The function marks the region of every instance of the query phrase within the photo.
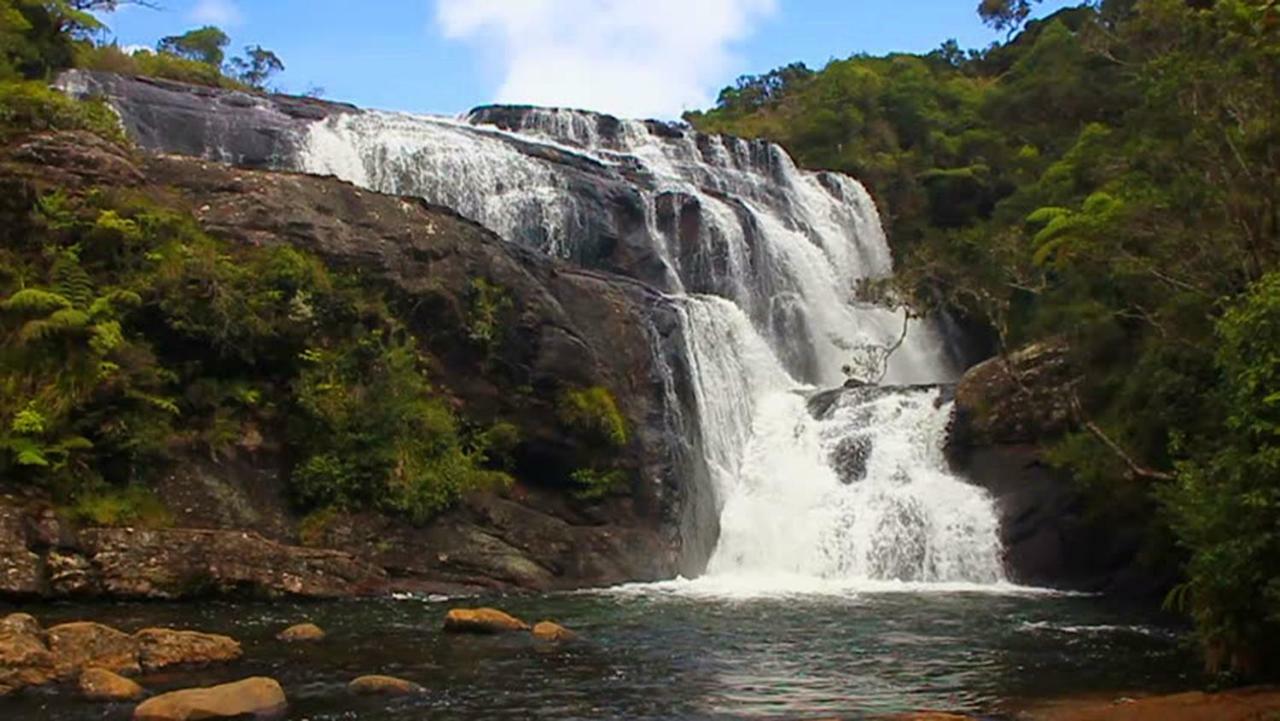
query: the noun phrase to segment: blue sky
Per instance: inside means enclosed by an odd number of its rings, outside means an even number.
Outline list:
[[[453,114],[487,102],[522,102],[592,108],[629,116],[676,117],[681,110],[708,106],[720,88],[741,74],[762,72],[799,59],[814,67],[857,52],[927,51],[953,37],[964,47],[983,47],[999,37],[976,16],[974,0],[558,0],[161,0],[163,11],[129,8],[105,18],[121,45],[154,45],[157,39],[208,23],[219,25],[232,36],[233,48],[258,43],[277,52],[288,67],[277,83],[286,91],[301,92],[314,85],[324,88],[326,97],[376,108]],[[1061,0],[1047,0],[1042,12],[1065,5]]]

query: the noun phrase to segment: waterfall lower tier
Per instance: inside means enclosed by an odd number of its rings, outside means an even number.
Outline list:
[[[689,297],[682,300],[688,358],[702,431],[702,443],[719,512],[719,538],[706,570],[707,581],[763,590],[785,590],[801,579],[845,584],[868,581],[993,584],[1004,581],[996,511],[988,494],[949,473],[942,449],[951,407],[937,387],[863,387],[814,396],[814,389],[790,378],[739,308],[719,298]]]

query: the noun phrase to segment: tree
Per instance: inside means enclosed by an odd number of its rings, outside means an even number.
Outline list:
[[[242,82],[258,90],[265,90],[267,81],[272,76],[284,70],[285,66],[279,57],[273,52],[265,49],[260,46],[247,46],[245,50],[245,56],[234,58],[229,64],[231,72]]]
[[[167,53],[220,68],[225,58],[224,48],[230,43],[229,37],[220,29],[214,26],[206,26],[178,36],[169,36],[161,39],[156,48],[161,52]]]
[[[1039,0],[980,0],[978,7],[978,12],[985,22],[998,30],[1016,31],[1030,14],[1032,4]]]

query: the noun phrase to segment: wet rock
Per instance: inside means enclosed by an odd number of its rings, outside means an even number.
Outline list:
[[[530,630],[528,624],[502,611],[491,608],[479,608],[477,609],[452,609],[447,613],[444,623],[444,631],[454,633],[491,634]]]
[[[277,639],[286,642],[314,642],[322,640],[326,637],[325,631],[315,624],[307,623],[293,625],[277,634]]]
[[[58,677],[54,666],[54,658],[42,636],[39,624],[27,614],[13,614],[0,621],[0,697],[30,686],[47,683]]]
[[[851,484],[864,480],[867,473],[867,463],[873,447],[870,436],[861,434],[849,436],[841,440],[831,452],[830,459],[832,467],[836,470],[841,482],[845,484]]]
[[[1064,343],[1044,342],[1026,346],[1003,357],[985,361],[966,372],[956,387],[955,410],[946,450],[953,469],[994,496],[1001,522],[1001,538],[1009,577],[1018,583],[1148,598],[1160,597],[1176,580],[1177,568],[1147,563],[1143,558],[1143,530],[1140,523],[1108,523],[1101,521],[1078,483],[1065,471],[1049,464],[1044,453],[1072,427],[1071,394],[1075,379]]]
[[[143,670],[152,671],[175,665],[197,665],[232,661],[242,657],[241,645],[234,639],[223,635],[209,634],[191,631],[180,631],[169,629],[151,628],[140,631],[134,635],[138,649],[138,659]]]
[[[136,700],[144,696],[144,689],[135,682],[105,669],[97,668],[87,668],[81,674],[79,680],[79,688],[82,695],[87,701],[114,702]]]
[[[416,694],[424,691],[422,686],[405,680],[393,677],[380,675],[367,675],[355,679],[349,683],[348,690],[352,693],[358,695],[376,695],[391,696]]]
[[[0,620],[0,634],[10,633],[15,634],[38,635],[42,629],[37,619],[30,615],[25,613],[14,613],[6,616]]]
[[[962,447],[977,445],[1033,443],[1059,435],[1071,426],[1071,395],[1076,376],[1071,367],[1065,342],[1043,342],[1029,345],[1002,357],[987,360],[966,372],[955,388],[955,413],[950,440],[951,445]]]
[[[85,667],[97,667],[118,673],[133,674],[141,671],[138,658],[139,646],[135,638],[118,630],[98,623],[88,622],[74,622],[51,627],[46,634],[48,648],[53,657],[54,668],[58,677],[69,677]]]
[[[579,636],[574,632],[569,630],[560,625],[550,621],[543,621],[534,625],[532,631],[533,636],[540,640],[555,642],[563,642],[576,640]]]
[[[240,717],[273,718],[282,715],[287,708],[287,699],[279,683],[272,679],[263,677],[255,677],[233,683],[212,687],[181,690],[154,697],[139,705],[135,710],[132,717],[134,721],[194,721],[210,719],[231,719]]]

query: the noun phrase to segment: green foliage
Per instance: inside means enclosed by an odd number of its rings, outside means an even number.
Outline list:
[[[583,500],[596,500],[621,491],[625,489],[628,478],[626,471],[618,469],[601,470],[593,468],[584,468],[574,471],[571,475],[571,480],[579,487],[574,496]]]
[[[375,507],[406,514],[415,521],[424,522],[468,491],[505,485],[509,481],[504,474],[483,468],[487,450],[481,443],[469,443],[447,403],[427,383],[413,339],[395,328],[369,330],[334,348],[310,347],[300,355],[306,366],[295,382],[295,392],[301,413],[297,422],[296,443],[306,454],[295,471],[292,485],[297,498],[305,506]]]
[[[496,468],[506,463],[519,434],[506,423],[475,432],[458,419],[448,399],[426,381],[426,359],[375,288],[331,271],[313,256],[285,246],[251,247],[222,242],[203,233],[191,217],[127,192],[98,191],[74,197],[59,193],[41,197],[22,224],[30,232],[0,255],[6,270],[0,279],[0,475],[12,482],[41,487],[84,506],[83,517],[96,522],[132,522],[137,498],[129,489],[164,471],[173,450],[201,451],[215,457],[264,443],[260,428],[284,429],[293,495],[301,508],[377,508],[424,521],[472,489],[502,486],[510,479]]]
[[[475,278],[471,284],[471,298],[467,321],[468,338],[488,354],[493,353],[499,341],[502,327],[502,317],[513,305],[505,289],[482,278]]]
[[[557,409],[558,417],[566,427],[593,442],[614,448],[620,448],[628,443],[629,433],[627,424],[618,407],[614,396],[608,389],[597,386],[588,388],[569,389],[560,394]]]
[[[161,39],[157,45],[157,51],[218,68],[222,66],[225,56],[224,48],[230,43],[230,38],[219,28],[212,26],[205,26],[177,36],[168,36]]]
[[[1178,482],[1161,493],[1180,539],[1190,553],[1186,593],[1214,669],[1256,674],[1277,659],[1268,657],[1280,641],[1280,344],[1280,271],[1265,276],[1218,321],[1216,364],[1223,383],[1216,389],[1226,410],[1224,431],[1211,440],[1186,441],[1198,446],[1179,466]]]
[[[172,514],[160,499],[148,488],[137,485],[131,485],[126,488],[83,493],[66,509],[73,519],[91,526],[114,527],[130,526],[153,529],[173,526]]]
[[[272,77],[285,69],[283,62],[275,53],[260,46],[247,46],[243,57],[238,57],[231,60],[229,64],[230,73],[241,82],[250,87],[261,91],[267,88],[267,81]]]
[[[144,50],[127,53],[115,45],[81,46],[77,48],[75,66],[83,69],[130,75],[160,78],[193,84],[242,90],[249,90],[249,86],[225,74],[220,66],[168,52],[152,52]]]
[[[41,82],[0,82],[0,141],[9,135],[50,130],[86,130],[112,141],[123,143],[124,137],[118,119],[104,103],[96,101],[77,101],[49,88]]]
[[[332,508],[326,507],[314,511],[305,516],[299,524],[299,540],[303,546],[314,547],[324,546],[329,529],[338,512]]]

